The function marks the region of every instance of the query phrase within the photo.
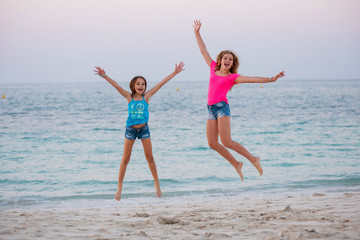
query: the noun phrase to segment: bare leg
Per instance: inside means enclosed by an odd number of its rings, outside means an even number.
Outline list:
[[[151,172],[154,179],[154,184],[156,191],[157,198],[161,196],[161,191],[158,177],[156,165],[154,159],[152,152],[152,146],[151,139],[149,138],[145,139],[142,139],[142,142],[146,159],[148,162],[149,167]]]
[[[232,140],[231,136],[231,132],[230,117],[226,116],[225,116],[218,118],[218,125],[221,141],[225,147],[229,148],[237,152],[248,159],[251,163],[255,166],[261,176],[263,172],[260,161],[260,158],[252,155],[247,149],[240,144]]]
[[[135,141],[136,140],[130,140],[125,138],[124,145],[124,151],[122,159],[120,165],[119,173],[118,186],[117,191],[115,195],[115,199],[119,202],[121,198],[122,186],[123,181],[128,163],[129,163],[133,145]]]
[[[234,167],[240,176],[242,181],[243,181],[243,175],[241,171],[242,166],[243,166],[242,162],[237,161],[234,157],[223,145],[219,144],[218,139],[218,134],[219,136],[218,129],[218,120],[207,120],[207,136],[209,147],[216,151],[227,160],[228,160],[230,164]]]

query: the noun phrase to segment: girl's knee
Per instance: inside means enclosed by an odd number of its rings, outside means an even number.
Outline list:
[[[233,141],[230,139],[224,139],[226,140],[221,140],[222,144],[227,148],[232,148],[233,144]]]
[[[214,150],[218,149],[219,143],[217,142],[208,142],[209,147]]]
[[[123,164],[126,165],[128,164],[130,160],[130,156],[123,156],[122,161]]]
[[[145,156],[145,157],[149,164],[154,163],[154,158],[152,154],[150,155],[151,154]]]

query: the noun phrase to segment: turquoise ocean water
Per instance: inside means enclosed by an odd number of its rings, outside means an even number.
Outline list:
[[[159,174],[163,195],[160,199],[156,198],[152,177],[143,153],[141,142],[137,140],[126,172],[121,203],[113,200],[117,185],[118,171],[123,149],[125,123],[127,116],[127,105],[125,99],[111,86],[106,82],[79,84],[0,85],[0,95],[7,96],[0,101],[0,209],[18,208],[85,207],[112,205],[149,204],[208,200],[220,196],[260,196],[310,194],[316,192],[330,193],[360,192],[360,80],[317,81],[283,80],[273,84],[245,84],[235,87],[228,95],[232,116],[232,138],[244,145],[252,154],[261,156],[264,174],[261,178],[250,162],[234,152],[235,157],[244,162],[244,183],[230,164],[207,146],[206,133],[207,110],[206,106],[207,82],[183,82],[176,80],[165,85],[150,101],[150,130],[152,135],[153,151]],[[129,83],[120,83],[125,89]]]

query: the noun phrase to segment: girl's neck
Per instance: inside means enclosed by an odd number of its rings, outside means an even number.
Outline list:
[[[219,71],[220,75],[225,76],[230,74],[230,71],[222,68],[220,68]]]
[[[143,97],[143,95],[136,93],[133,95],[133,99],[142,99]]]

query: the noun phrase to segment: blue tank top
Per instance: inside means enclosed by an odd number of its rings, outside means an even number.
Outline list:
[[[131,126],[140,124],[147,123],[149,119],[148,103],[145,100],[143,95],[143,100],[137,101],[131,100],[128,105],[128,113],[129,115],[126,122],[126,126]]]

